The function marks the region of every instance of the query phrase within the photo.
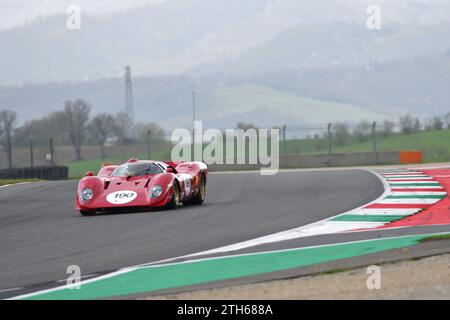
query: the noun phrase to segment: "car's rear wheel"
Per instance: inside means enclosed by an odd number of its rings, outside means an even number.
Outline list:
[[[202,175],[200,179],[200,181],[199,192],[194,197],[191,201],[192,204],[199,205],[203,204],[205,200],[206,196],[206,180],[204,175]]]
[[[94,216],[95,214],[95,212],[81,210],[79,211],[82,216]]]
[[[174,182],[172,189],[171,196],[166,206],[166,208],[172,210],[172,209],[176,209],[179,205],[180,201],[180,189],[177,183]]]

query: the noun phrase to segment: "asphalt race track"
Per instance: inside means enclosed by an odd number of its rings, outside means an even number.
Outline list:
[[[139,213],[98,215],[94,217],[82,217],[73,209],[77,181],[45,182],[11,186],[0,189],[0,298],[18,294],[21,290],[8,290],[14,288],[33,288],[43,284],[47,287],[56,285],[55,281],[65,279],[68,265],[77,265],[81,267],[82,274],[88,276],[101,274],[125,267],[189,254],[219,247],[304,225],[329,217],[362,205],[382,195],[383,185],[376,176],[366,170],[344,170],[336,171],[286,172],[273,176],[262,176],[256,173],[211,174],[208,181],[207,200],[203,206],[187,206],[174,211],[158,211]]]

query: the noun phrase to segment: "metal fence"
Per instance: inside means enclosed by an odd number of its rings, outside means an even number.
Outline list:
[[[420,130],[411,127],[410,132],[401,132],[405,129],[398,123],[373,123],[365,122],[363,123],[330,123],[311,126],[290,124],[277,126],[280,130],[280,154],[289,155],[314,154],[328,154],[409,150],[420,150],[424,152],[425,160],[432,161],[450,161],[449,145],[450,130],[446,128],[441,130]],[[75,152],[73,146],[67,144],[63,144],[53,137],[40,137],[40,144],[36,144],[31,139],[27,145],[22,141],[21,145],[13,144],[12,153],[13,168],[27,167],[61,165],[65,165],[75,160]],[[106,161],[118,161],[125,160],[131,157],[161,159],[169,159],[172,146],[170,140],[170,132],[166,132],[166,141],[153,141],[149,135],[146,143],[115,144],[111,143],[106,146]],[[99,146],[92,144],[87,144],[82,146],[82,156],[84,160],[102,160]],[[8,167],[8,157],[3,149],[0,153],[0,169]]]

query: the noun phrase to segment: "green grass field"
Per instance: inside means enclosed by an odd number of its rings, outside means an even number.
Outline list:
[[[383,138],[377,135],[377,151],[384,151],[407,150],[419,150],[424,152],[424,161],[429,162],[450,161],[450,130],[446,130],[422,132],[408,135],[400,134],[395,134],[387,138]],[[326,140],[319,143],[313,140],[291,140],[286,142],[286,149],[288,154],[299,154],[303,153],[308,154],[323,154],[328,152],[328,145]],[[346,153],[369,152],[373,152],[373,145],[372,140],[363,143],[359,143],[356,139],[351,137],[346,145],[340,146],[332,146],[333,153]],[[283,150],[283,145],[281,144],[279,149]]]
[[[424,162],[442,162],[450,160],[450,130],[442,130],[440,131],[430,131],[407,135],[401,134],[394,134],[387,138],[377,137],[377,151],[420,150],[424,152]],[[326,140],[315,141],[311,139],[300,139],[296,140],[287,140],[286,147],[287,154],[326,154],[328,145]],[[95,172],[99,170],[103,161],[99,159],[93,159],[77,162],[72,162],[68,164],[70,177],[79,177],[84,176],[87,171],[91,170]],[[353,136],[347,142],[347,144],[342,146],[333,146],[333,153],[347,153],[372,152],[373,148],[372,140],[360,144]],[[122,155],[109,158],[104,161],[116,163],[121,163],[132,157],[143,159],[146,158],[145,154],[124,154]],[[152,158],[160,160],[169,160],[171,150],[166,149],[152,152]],[[283,154],[284,146],[282,141],[280,141],[280,154]]]

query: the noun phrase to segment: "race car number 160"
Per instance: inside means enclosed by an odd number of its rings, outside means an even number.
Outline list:
[[[109,194],[106,198],[107,201],[112,204],[126,204],[131,202],[137,198],[137,193],[133,191],[129,191],[125,190],[126,191],[120,191]]]

